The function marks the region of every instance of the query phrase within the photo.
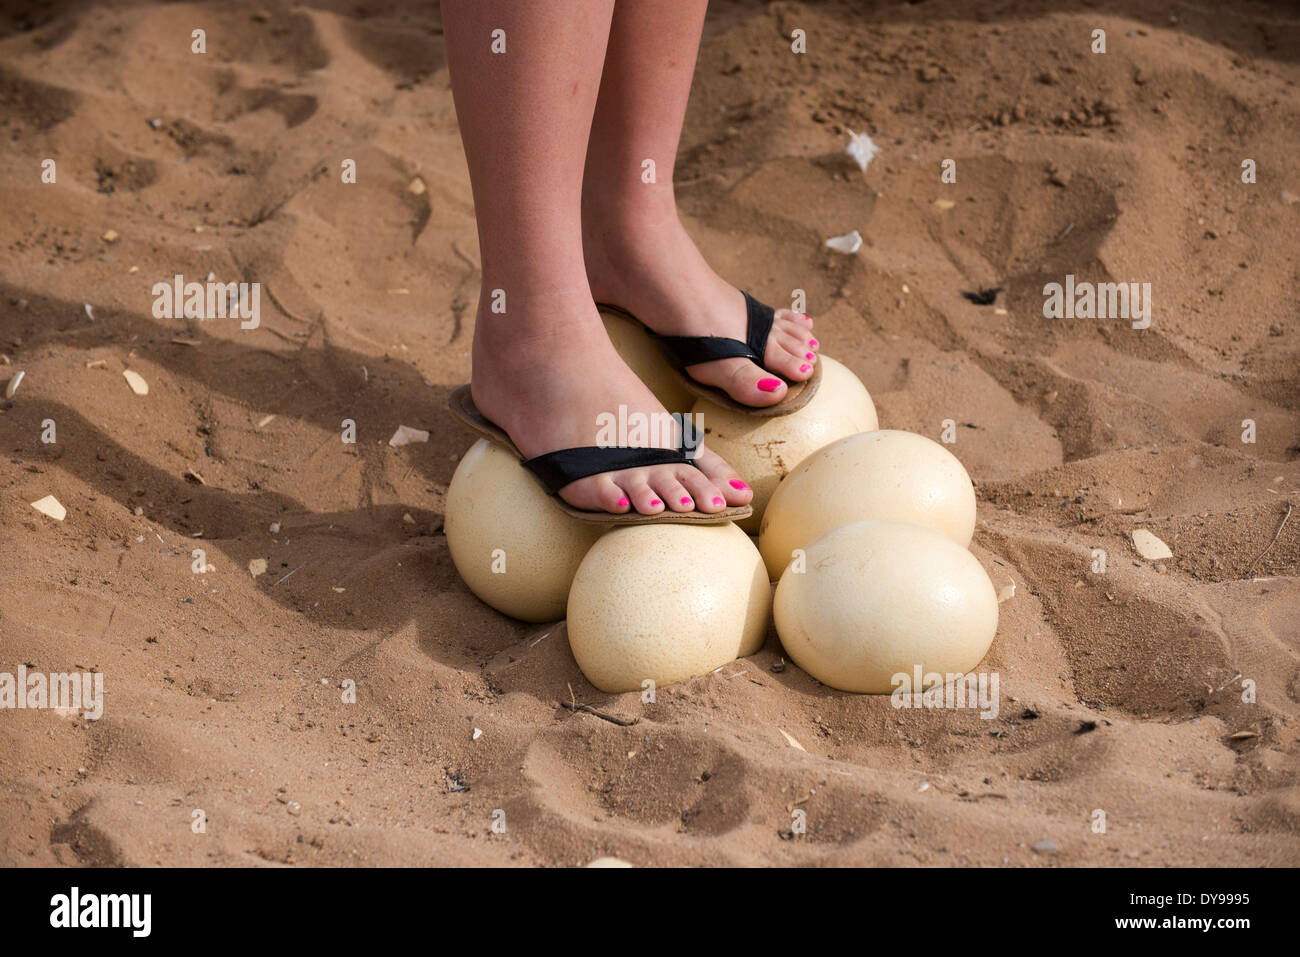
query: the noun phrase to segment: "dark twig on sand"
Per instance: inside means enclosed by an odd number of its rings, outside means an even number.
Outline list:
[[[1293,508],[1292,504],[1287,502],[1287,510],[1272,539],[1262,552],[1257,555],[1247,567],[1242,576],[1243,579],[1249,578],[1251,572],[1259,561],[1271,550],[1278,540],[1292,512]]]
[[[625,727],[637,724],[641,720],[637,717],[625,718],[607,713],[594,708],[589,705],[567,701],[561,701],[560,706],[575,712],[588,713],[609,722]]]

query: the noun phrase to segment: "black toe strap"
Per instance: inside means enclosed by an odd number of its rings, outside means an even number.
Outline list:
[[[536,475],[552,495],[571,482],[597,474],[623,469],[672,464],[688,464],[698,467],[693,457],[683,449],[673,449],[630,447],[607,447],[591,446],[559,450],[524,460],[522,464]]]
[[[721,359],[737,357],[749,359],[762,367],[766,344],[774,321],[774,310],[744,292],[747,310],[747,335],[745,341],[724,337],[708,336],[699,337],[653,335],[655,340],[670,362],[677,368]]]

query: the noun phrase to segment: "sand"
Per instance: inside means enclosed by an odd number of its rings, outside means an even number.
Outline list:
[[[882,425],[938,437],[949,418],[980,501],[973,551],[1008,597],[984,671],[1000,675],[999,712],[907,710],[823,687],[786,661],[774,633],[757,655],[659,693],[655,704],[593,690],[573,663],[562,624],[528,627],[486,608],[458,581],[440,531],[446,484],[469,441],[444,408],[448,388],[465,381],[478,281],[473,212],[433,4],[44,3],[0,20],[0,376],[26,375],[0,416],[0,670],[102,672],[106,711],[98,721],[38,709],[0,712],[0,862],[11,865],[580,865],[609,854],[642,865],[1275,865],[1300,863],[1300,514],[1300,465],[1297,285],[1300,18],[1287,5],[1051,4],[714,4],[677,170],[690,231],[723,275],[778,304],[803,287],[825,350],[859,374],[877,401]],[[262,283],[261,325],[154,317],[151,286],[175,276]],[[1153,320],[1043,318],[1043,285],[1066,278],[1153,283]],[[843,153],[849,130],[870,132],[883,151],[862,174]],[[1131,544],[1134,529],[1154,532],[1174,557],[1149,562]],[[825,249],[824,239],[857,228],[866,242],[852,257]],[[430,431],[428,443],[388,445],[400,424]],[[48,494],[68,509],[61,523],[30,507]],[[993,305],[975,305],[961,292],[1003,286]],[[805,29],[809,53],[795,57],[782,35]],[[193,28],[207,30],[207,54],[189,52]],[[957,160],[957,184],[939,183],[943,159]],[[1092,29],[1106,29],[1108,52],[1088,51]],[[343,160],[356,160],[357,183],[340,183]],[[345,418],[356,422],[356,445],[339,441]],[[1244,158],[1256,161],[1257,183],[1240,181]],[[149,386],[138,396],[122,375],[129,368]],[[44,158],[56,160],[56,182],[40,182]],[[630,724],[563,707],[583,703]]]

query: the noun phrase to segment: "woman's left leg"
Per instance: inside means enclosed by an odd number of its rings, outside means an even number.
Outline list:
[[[583,242],[589,280],[595,300],[613,303],[629,310],[660,335],[716,335],[745,340],[746,306],[740,291],[717,275],[703,258],[678,218],[673,185],[673,171],[708,0],[618,0],[615,6],[594,120],[589,140],[583,186]],[[734,358],[690,366],[687,370],[700,383],[721,387],[737,401],[754,406],[773,405],[785,396],[786,385],[748,359]],[[790,381],[810,378],[817,348],[810,318],[779,308],[764,358],[765,366]],[[645,182],[646,159],[653,161],[655,182]]]

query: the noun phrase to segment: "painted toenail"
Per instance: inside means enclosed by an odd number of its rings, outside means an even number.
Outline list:
[[[818,341],[815,339],[809,339],[809,347],[816,348],[818,345]]]
[[[627,497],[621,497],[617,504],[621,507],[625,507],[629,505],[629,501]]]
[[[685,505],[692,505],[692,500],[688,497],[684,497],[680,499],[680,504]]]
[[[801,372],[807,372],[811,367],[806,363],[805,364],[801,364],[800,369]]]
[[[712,500],[713,504],[717,506],[721,506],[725,505],[725,500],[721,497],[715,496]]]
[[[730,485],[734,488],[740,490],[749,488],[748,484],[738,479],[730,480]]]
[[[652,499],[649,503],[651,507],[657,507],[663,504],[661,500],[657,499]]]
[[[758,381],[757,386],[760,390],[767,392],[774,392],[780,387],[781,381],[775,378],[765,378]]]
[[[805,354],[805,358],[809,360],[813,360],[815,358],[815,354],[810,352]]]

